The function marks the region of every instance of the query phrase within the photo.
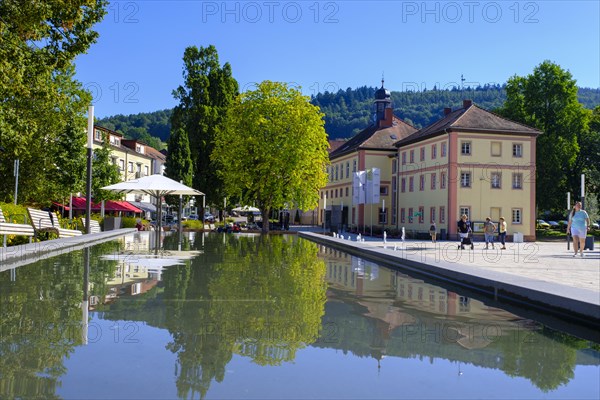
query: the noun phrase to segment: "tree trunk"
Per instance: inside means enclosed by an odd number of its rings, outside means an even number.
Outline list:
[[[262,233],[268,233],[269,231],[269,222],[270,208],[265,208],[261,207],[262,225]]]

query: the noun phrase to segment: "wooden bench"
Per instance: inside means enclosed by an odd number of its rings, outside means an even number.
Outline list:
[[[70,237],[82,235],[82,232],[78,230],[66,229],[58,226],[58,221],[55,222],[55,216],[53,216],[48,212],[31,208],[27,208],[31,225],[36,233],[36,237],[40,233],[52,232],[57,234],[59,238]]]
[[[101,232],[101,228],[99,222],[96,220],[90,219],[90,233],[97,233]],[[85,232],[87,232],[86,225],[85,226],[86,218],[81,218],[82,224],[83,227]]]
[[[7,248],[7,235],[29,236],[31,238],[29,240],[31,244],[32,237],[36,234],[31,225],[23,224],[19,224],[7,222],[2,212],[2,209],[0,209],[0,235],[3,235],[3,246]]]

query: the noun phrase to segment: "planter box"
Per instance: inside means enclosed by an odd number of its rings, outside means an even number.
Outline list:
[[[121,217],[105,217],[104,220],[104,231],[114,230],[122,228],[121,227]]]

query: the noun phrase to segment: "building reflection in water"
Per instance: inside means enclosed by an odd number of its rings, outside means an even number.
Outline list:
[[[477,355],[484,364],[497,366],[502,363],[503,353],[497,349],[485,350],[502,337],[524,341],[538,325],[501,309],[488,306],[482,302],[402,273],[325,246],[320,246],[319,251],[326,263],[326,276],[329,286],[323,332],[327,336],[318,342],[316,346],[338,347],[362,356],[370,355],[379,361],[386,355],[421,357],[425,356],[446,358],[458,362],[473,362],[474,352],[461,355],[460,350],[481,350]]]
[[[127,296],[135,296],[147,292],[157,285],[162,279],[162,274],[165,269],[172,266],[181,265],[198,256],[203,251],[195,250],[181,250],[181,245],[178,246],[178,250],[165,250],[162,245],[163,235],[157,240],[155,232],[137,232],[120,238],[122,250],[111,254],[101,255],[102,260],[118,262],[114,276],[108,277],[106,283],[108,290],[103,299],[96,298],[90,298],[90,309],[100,301],[104,304],[109,303],[120,297]],[[194,232],[185,238],[192,241],[197,238]]]

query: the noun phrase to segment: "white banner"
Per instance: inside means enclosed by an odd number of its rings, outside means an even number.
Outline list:
[[[365,171],[360,171],[353,174],[353,204],[356,205],[365,203],[365,193],[366,175]]]
[[[366,176],[367,174],[366,199],[366,203],[371,204],[379,204],[380,200],[380,169],[376,168],[371,168],[373,169],[368,170]]]

